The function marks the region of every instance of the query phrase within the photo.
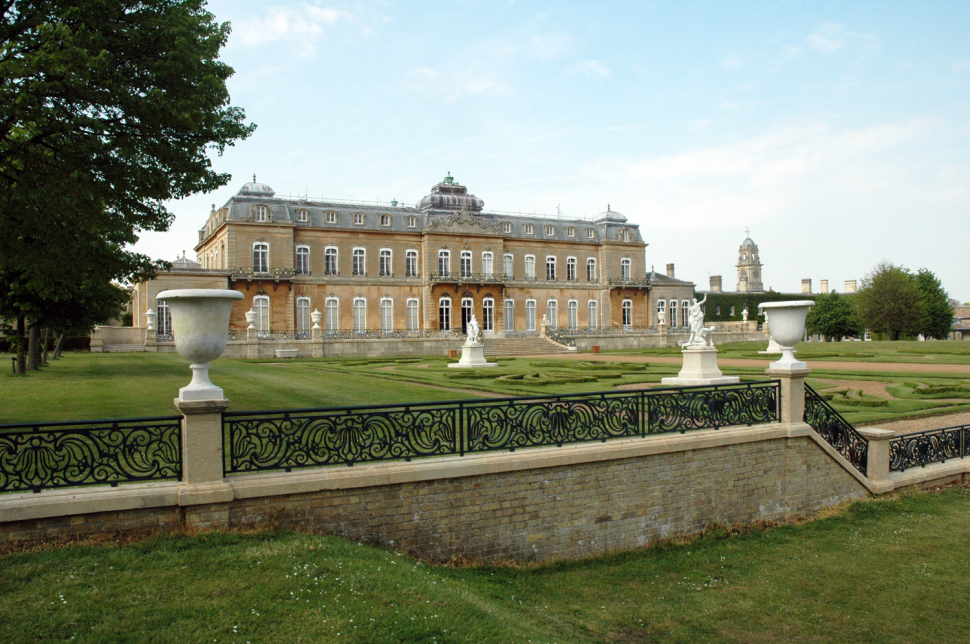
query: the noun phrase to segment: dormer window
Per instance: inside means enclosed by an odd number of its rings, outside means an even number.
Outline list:
[[[620,240],[623,242],[629,242],[630,240],[630,235],[629,230],[625,229],[624,229],[620,231]]]
[[[391,224],[391,219],[390,215],[384,214],[380,216],[380,225],[383,227],[389,227]]]
[[[534,233],[534,225],[532,224],[525,224],[523,228],[523,231],[525,235],[533,235]]]
[[[364,225],[364,213],[353,213],[353,221],[354,225]]]
[[[406,220],[406,226],[409,228],[416,228],[416,217],[414,216],[408,216]]]
[[[554,226],[550,225],[546,225],[545,228],[545,236],[550,237],[555,236],[555,230]]]
[[[304,210],[298,210],[296,214],[297,216],[297,221],[304,223],[308,221],[308,211]]]
[[[267,206],[263,205],[259,205],[255,207],[255,217],[256,221],[261,222],[265,222],[267,218],[268,214],[268,210]]]
[[[325,215],[325,220],[327,224],[333,224],[337,223],[337,213],[332,211],[328,211]]]
[[[503,233],[508,234],[512,232],[512,224],[507,222],[506,222],[502,224]]]
[[[576,232],[575,228],[570,226],[566,228],[566,236],[569,238],[575,238],[576,234]]]

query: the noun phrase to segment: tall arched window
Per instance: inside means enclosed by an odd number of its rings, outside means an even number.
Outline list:
[[[531,299],[526,301],[526,331],[536,331],[536,301]]]
[[[514,301],[510,299],[506,299],[504,303],[505,331],[508,332],[512,332],[515,330],[514,311]]]
[[[689,314],[690,302],[687,300],[683,300],[681,308],[681,325],[686,327],[689,323]]]
[[[598,304],[596,300],[588,300],[588,326],[595,329],[598,325]]]
[[[354,332],[364,332],[367,330],[366,317],[366,299],[362,298],[355,298],[353,304],[353,310]]]
[[[335,247],[327,247],[325,250],[325,275],[335,276],[339,275],[338,268],[338,249]]]
[[[311,329],[310,310],[310,299],[305,297],[297,298],[297,332],[302,333],[309,333]]]
[[[169,307],[164,300],[156,300],[156,326],[157,334],[162,335],[167,335],[172,333],[172,320]]]
[[[450,271],[450,251],[446,250],[439,250],[438,257],[438,272],[442,275],[447,275]]]
[[[270,330],[270,298],[267,296],[255,296],[253,300],[253,310],[255,313],[255,318],[254,323],[258,333],[268,333]]]
[[[493,253],[489,251],[482,252],[482,273],[486,276],[491,276],[493,273]]]
[[[567,273],[566,277],[567,281],[576,281],[577,278],[576,273],[577,261],[575,257],[567,257]]]
[[[339,330],[339,302],[338,298],[327,298],[325,302],[325,310],[326,314],[325,325],[325,330],[328,332],[335,332]]]
[[[418,277],[418,252],[415,250],[406,250],[406,268],[405,277]]]
[[[513,259],[514,259],[512,254],[504,254],[503,259],[503,272],[506,277],[510,279],[513,277]]]
[[[263,273],[268,272],[268,244],[266,243],[258,242],[253,244],[253,271],[257,273]]]
[[[587,282],[595,282],[597,278],[596,263],[596,258],[587,258]]]
[[[546,279],[549,281],[556,281],[556,256],[546,256]]]
[[[420,329],[419,314],[419,300],[416,298],[409,298],[407,301],[407,331],[417,331]]]
[[[462,333],[467,334],[467,326],[473,313],[473,298],[461,298],[461,312],[462,316],[461,321]]]
[[[471,275],[472,271],[472,255],[471,251],[461,251],[460,256],[460,271],[462,277],[467,277]]]
[[[625,330],[629,330],[633,324],[633,302],[629,299],[624,299],[622,302],[622,324]]]
[[[677,327],[677,317],[678,312],[677,301],[672,299],[670,301],[669,312],[669,318],[668,323],[670,327]]]
[[[568,328],[573,329],[577,328],[578,324],[578,301],[574,300],[570,300],[567,307],[568,315]]]
[[[535,255],[525,255],[525,280],[535,280]]]
[[[450,331],[452,327],[451,303],[451,298],[447,297],[441,297],[439,300],[439,329],[443,331]]]
[[[296,251],[296,274],[310,275],[310,250],[308,246],[297,246]]]
[[[557,322],[558,313],[557,308],[557,301],[553,299],[547,300],[547,318],[550,328],[555,329],[558,327]]]
[[[621,278],[624,280],[631,280],[631,260],[628,258],[623,258],[621,261]]]
[[[391,249],[380,249],[380,267],[379,265],[380,276],[392,276],[392,256]]]
[[[358,276],[366,276],[365,253],[365,249],[361,248],[355,248],[353,251],[353,275]]]
[[[483,311],[482,330],[491,332],[494,331],[494,311],[495,303],[493,298],[483,298]]]
[[[390,298],[382,298],[380,304],[381,332],[389,332],[393,331],[393,300]]]

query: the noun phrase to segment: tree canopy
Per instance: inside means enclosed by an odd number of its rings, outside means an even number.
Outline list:
[[[815,304],[808,314],[806,321],[806,331],[812,335],[816,334],[840,339],[844,336],[858,335],[859,331],[859,323],[854,306],[849,298],[843,297],[834,291],[826,295],[822,294],[816,297]]]
[[[865,276],[862,282],[862,287],[857,294],[855,300],[861,321],[867,328],[880,332],[885,332],[888,340],[898,340],[900,333],[911,334],[918,333],[919,323],[922,313],[921,300],[916,281],[908,270],[884,261],[875,267],[873,271]]]
[[[920,300],[920,316],[916,330],[926,338],[947,339],[954,321],[954,310],[949,301],[949,296],[934,273],[927,269],[920,269],[915,276],[915,280]]]

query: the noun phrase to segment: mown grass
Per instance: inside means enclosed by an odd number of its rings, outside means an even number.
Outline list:
[[[561,644],[597,642],[821,642],[928,643],[970,641],[970,615],[963,609],[970,601],[970,492],[964,487],[933,493],[915,493],[855,503],[842,512],[802,524],[730,532],[716,527],[700,538],[583,560],[542,565],[453,567],[427,565],[397,553],[318,534],[288,532],[167,534],[129,545],[83,546],[9,555],[0,558],[0,642],[210,642],[248,644],[306,642],[457,643],[557,642]]]

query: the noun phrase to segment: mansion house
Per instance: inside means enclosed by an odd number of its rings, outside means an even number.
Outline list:
[[[657,325],[659,311],[664,309],[669,327],[683,326],[694,284],[674,278],[672,264],[665,275],[645,270],[645,246],[639,227],[611,208],[592,219],[568,219],[485,211],[483,202],[449,174],[414,206],[359,204],[277,196],[267,184],[248,182],[222,208],[213,208],[199,234],[196,262],[183,257],[153,281],[136,285],[133,295],[134,326],[144,327],[146,310],[156,310],[158,334],[170,333],[171,323],[166,304],[154,296],[168,288],[231,288],[246,296],[233,309],[229,330],[240,333],[249,327],[246,312],[253,311],[253,324],[263,337],[307,337],[312,326],[311,312],[321,311],[325,338],[380,334],[401,336],[463,331],[473,312],[486,338],[538,333],[544,318],[550,327],[563,329],[623,327],[629,330]]]

